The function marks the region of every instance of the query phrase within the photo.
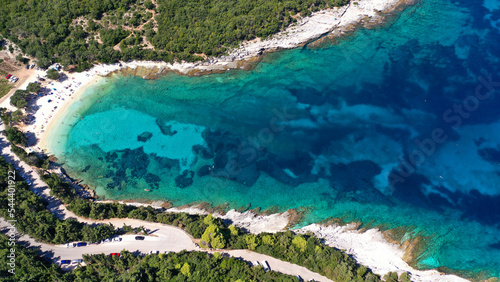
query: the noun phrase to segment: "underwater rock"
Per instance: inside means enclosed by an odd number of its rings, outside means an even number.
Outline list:
[[[150,161],[147,154],[143,152],[143,147],[141,147],[132,150],[128,149],[124,150],[121,157],[120,166],[123,169],[131,169],[131,176],[133,177],[142,178],[147,172],[147,168]]]
[[[314,160],[309,153],[301,151],[295,151],[294,155],[290,154],[273,155],[269,156],[276,162],[276,164],[280,167],[284,169],[289,169],[294,175],[298,176],[308,174],[310,174],[314,164]]]
[[[227,163],[228,163],[228,158],[227,154],[223,152],[218,152],[214,159],[214,161],[215,168],[221,169],[219,168],[225,168]]]
[[[80,171],[84,173],[87,172],[90,168],[92,166],[88,165],[82,170]]]
[[[189,186],[193,183],[194,172],[192,171],[185,170],[181,175],[178,175],[175,179],[176,186],[180,188],[185,188]]]
[[[257,181],[260,176],[260,173],[258,172],[256,163],[252,163],[251,165],[246,166],[242,168],[236,176],[235,180],[249,187],[253,186]]]
[[[479,156],[486,161],[494,165],[498,165],[500,162],[500,149],[498,148],[482,148],[484,149],[480,149],[477,151]]]
[[[137,136],[137,141],[141,142],[145,142],[149,140],[153,135],[151,132],[145,132],[141,133],[141,134]]]
[[[193,152],[204,159],[211,159],[214,157],[214,153],[210,149],[205,147],[201,145],[194,145],[192,148]]]
[[[373,178],[381,172],[381,168],[376,164],[371,161],[366,160],[362,161],[357,161],[346,164],[338,163],[340,164],[331,164],[330,169],[330,183],[335,186],[336,189],[344,191],[369,190],[373,188]]]
[[[170,125],[164,125],[164,124],[160,119],[156,119],[156,123],[158,126],[163,135],[170,136],[176,135],[177,131],[172,131],[172,126]]]
[[[213,167],[209,165],[205,165],[201,167],[200,167],[197,174],[200,177],[204,177],[202,176],[210,175],[212,171],[211,168]]]
[[[294,178],[289,174],[286,173],[283,168],[277,165],[273,160],[265,159],[266,160],[261,160],[257,162],[257,169],[266,173],[270,176],[277,180],[281,182],[295,187],[299,185],[300,184],[300,180],[296,178]]]
[[[159,176],[156,175],[151,173],[147,173],[144,177],[145,181],[149,184],[152,183],[156,183],[160,181],[161,180]]]
[[[153,154],[149,156],[153,161],[157,163],[159,167],[166,168],[170,169],[171,168],[179,165],[179,160],[170,159],[165,157],[158,157],[157,155]]]
[[[106,162],[111,162],[115,161],[118,157],[118,154],[114,151],[112,152],[107,152],[105,158]]]
[[[314,105],[323,105],[326,101],[329,95],[325,95],[325,91],[319,91],[314,88],[310,87],[305,87],[307,88],[295,89],[290,89],[291,94],[296,97],[298,102],[303,104]],[[331,95],[334,96],[336,95]]]

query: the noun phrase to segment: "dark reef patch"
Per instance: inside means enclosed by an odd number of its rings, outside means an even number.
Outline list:
[[[498,148],[486,148],[478,149],[478,155],[486,161],[494,165],[496,165],[500,164],[500,148],[496,147]]]
[[[141,134],[137,136],[137,141],[141,142],[145,142],[149,140],[153,135],[151,132],[145,132],[141,133]]]
[[[177,132],[178,131],[172,130],[172,125],[165,125],[164,122],[159,119],[156,119],[156,123],[158,126],[162,134],[168,136],[172,136],[176,134]]]
[[[194,172],[192,171],[184,170],[182,174],[177,176],[175,179],[176,186],[180,188],[184,188],[188,187],[193,184],[193,182]]]
[[[366,160],[364,161],[358,161],[352,162],[348,164],[332,164],[330,167],[330,183],[335,186],[337,190],[345,191],[368,190],[373,189],[373,178],[381,172],[381,169],[378,165],[371,161]]]

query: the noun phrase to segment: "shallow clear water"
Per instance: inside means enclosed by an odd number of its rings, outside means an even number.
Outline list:
[[[176,205],[205,201],[215,205],[227,203],[234,208],[245,206],[268,208],[276,205],[280,210],[302,207],[310,209],[302,225],[331,217],[339,217],[392,227],[405,226],[415,231],[407,236],[428,235],[426,252],[417,260],[420,268],[444,267],[489,275],[500,276],[500,115],[499,82],[500,34],[496,22],[500,17],[499,4],[493,0],[483,3],[467,1],[424,0],[405,10],[384,27],[359,31],[336,44],[314,49],[306,47],[267,55],[254,71],[236,71],[199,77],[185,77],[172,74],[155,81],[119,76],[104,79],[88,89],[52,129],[50,151],[59,157],[69,174],[96,188],[99,195],[109,199],[167,199]]]

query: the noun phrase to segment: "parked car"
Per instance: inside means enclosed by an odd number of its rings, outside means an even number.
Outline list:
[[[146,238],[143,236],[135,236],[135,240],[143,240]]]
[[[72,248],[76,247],[76,243],[67,243],[66,246],[68,248]]]
[[[159,254],[159,251],[153,250],[149,252],[150,256],[152,254]]]
[[[70,264],[71,262],[71,260],[62,260],[59,262],[61,265],[66,264]]]
[[[269,263],[268,265],[267,260],[266,262],[265,260],[261,262],[261,264],[263,267],[265,271],[269,271],[270,270]]]
[[[112,256],[120,257],[120,253],[111,253],[110,256],[111,256],[114,257]]]
[[[112,241],[117,242],[118,242],[122,241],[122,238],[120,237],[116,237],[112,239]]]
[[[11,74],[7,74],[6,77],[6,79],[9,79],[13,76]]]
[[[74,259],[70,262],[73,264],[76,264],[83,263],[83,259]]]
[[[87,245],[87,243],[83,242],[78,242],[77,245],[77,247],[82,247]]]

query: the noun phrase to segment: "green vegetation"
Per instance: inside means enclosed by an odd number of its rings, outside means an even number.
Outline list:
[[[11,150],[23,161],[27,163],[28,165],[33,166],[40,168],[48,169],[50,165],[48,158],[39,156],[33,152],[27,153],[24,149],[13,144],[11,146]]]
[[[18,109],[25,108],[28,104],[27,98],[28,99],[30,94],[29,91],[23,90],[16,90],[14,94],[10,97],[10,104],[17,107]]]
[[[6,81],[8,80],[0,79],[0,98],[1,98],[7,94],[12,88],[12,86]]]
[[[389,282],[410,282],[410,276],[409,274],[405,272],[398,276],[399,275],[395,272],[388,272],[384,277],[384,281]]]
[[[27,91],[32,92],[30,93],[37,94],[39,92],[41,87],[39,83],[38,83],[33,82],[29,83],[27,87]]]
[[[246,234],[237,227],[224,224],[221,220],[210,215],[206,216],[184,214],[168,213],[149,207],[138,207],[115,203],[94,203],[81,199],[64,198],[69,202],[68,209],[81,216],[97,219],[116,217],[126,217],[173,225],[183,228],[195,238],[201,238],[200,247],[212,248],[248,249],[300,265],[326,276],[336,281],[377,281],[381,279],[369,270],[359,264],[346,254],[321,242],[318,238],[310,235],[298,235],[290,231],[273,234],[264,233],[258,235]]]
[[[314,0],[292,1],[264,0],[249,1],[233,0],[214,0],[201,2],[196,0],[158,0],[159,15],[157,19],[159,25],[157,34],[153,35],[151,41],[155,47],[177,53],[204,53],[208,55],[219,55],[225,51],[225,47],[235,47],[243,40],[250,40],[256,37],[266,37],[283,29],[295,21],[292,16],[298,13],[302,15],[308,15],[312,12],[328,7],[344,5],[350,1],[334,0],[318,1]]]
[[[31,281],[55,281],[63,276],[63,273],[60,268],[44,259],[40,257],[36,249],[29,249],[24,247],[19,244],[9,245],[10,240],[4,235],[0,233],[0,280],[6,282]],[[15,249],[15,275],[14,275],[8,271],[12,268],[9,265],[10,259],[7,257],[10,253],[11,248]]]
[[[21,54],[20,54],[16,56],[16,60],[17,60],[22,63],[25,64],[29,63],[30,59],[22,56]]]
[[[344,253],[321,242],[317,237],[310,235],[299,235],[289,231],[272,234],[268,233],[262,233],[257,235],[247,234],[231,238],[231,247],[236,249],[245,248],[299,265],[303,266],[313,271],[321,274],[335,281],[380,281],[380,277],[374,274],[368,269],[356,263],[356,261]]]
[[[50,79],[54,80],[59,79],[60,75],[60,74],[57,70],[53,69],[49,69],[47,72],[47,77]]]
[[[74,276],[84,281],[113,281],[298,281],[298,278],[272,271],[265,272],[262,267],[252,267],[243,261],[238,260],[234,258],[228,258],[220,256],[216,256],[200,252],[185,252],[154,255],[150,255],[143,257],[135,256],[124,250],[119,258],[102,255],[85,256],[85,261],[90,265],[79,268],[73,272]]]
[[[205,231],[202,236],[202,240],[200,245],[203,247],[219,249],[223,249],[225,247],[226,243],[223,235],[220,231],[219,227],[214,224],[210,224],[205,230]]]
[[[16,171],[15,184],[15,206],[9,205],[12,193],[8,193],[8,179],[9,171],[15,170],[2,156],[0,159],[0,216],[8,219],[13,217],[17,220],[16,225],[17,229],[21,232],[29,234],[34,239],[54,244],[59,244],[74,241],[86,241],[97,242],[115,235],[115,228],[111,225],[99,225],[94,227],[81,223],[74,219],[62,220],[58,219],[54,214],[47,210],[47,203],[30,191],[29,186],[20,176]],[[14,208],[13,214],[8,210]]]
[[[77,65],[77,71],[84,70],[96,62],[112,63],[121,60],[127,61],[131,59],[175,61],[175,59],[190,61],[202,59],[196,54],[219,55],[231,47],[236,47],[241,41],[271,35],[283,29],[296,21],[297,15],[306,16],[315,11],[334,6],[346,5],[350,0],[257,0],[253,1],[235,0],[158,0],[156,5],[150,0],[142,3],[136,0],[120,0],[92,1],[74,0],[36,0],[32,1],[12,0],[0,0],[0,33],[20,47],[24,53],[37,58],[37,64],[44,69],[54,62],[59,62],[64,66]],[[114,48],[118,43],[120,48]],[[25,60],[21,55],[20,60]]]
[[[15,127],[7,127],[3,132],[3,133],[7,138],[10,142],[16,145],[26,146],[27,142],[27,138],[25,134],[17,128]]]

